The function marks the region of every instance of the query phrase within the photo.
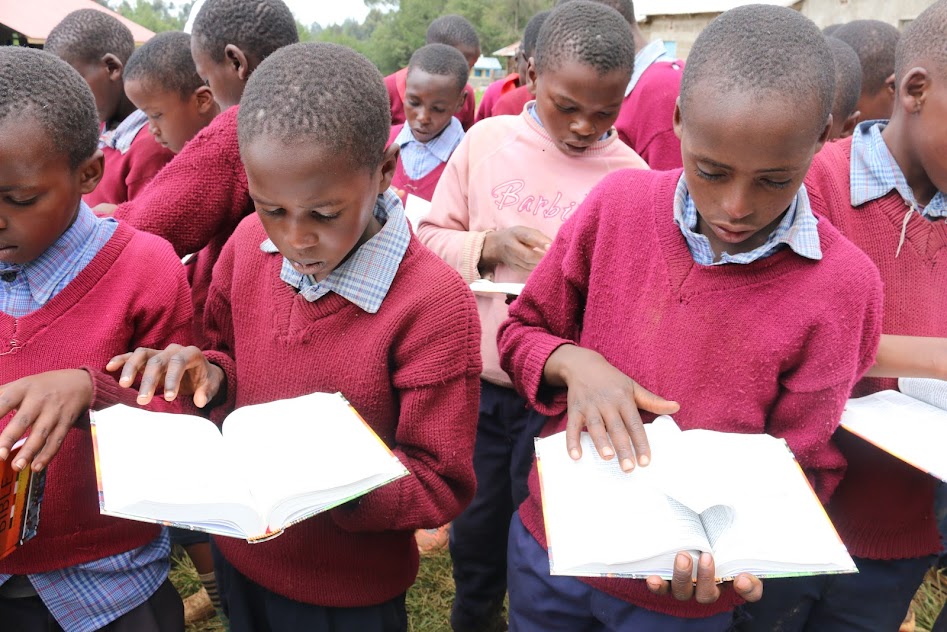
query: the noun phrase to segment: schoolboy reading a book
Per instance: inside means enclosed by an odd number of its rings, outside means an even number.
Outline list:
[[[832,36],[849,44],[855,51],[859,59],[862,71],[861,94],[855,109],[861,112],[861,121],[884,120],[890,119],[895,103],[895,54],[900,34],[897,28],[887,23],[877,20],[856,20],[843,25],[833,32]]]
[[[430,44],[416,50],[409,61],[404,104],[406,123],[392,126],[389,141],[400,145],[400,152],[392,183],[403,201],[411,194],[430,201],[448,159],[464,136],[463,126],[454,116],[462,107],[465,101],[465,90],[469,70],[466,62],[458,49],[442,44]]]
[[[876,263],[884,283],[884,334],[927,337],[925,347],[936,347],[930,339],[947,337],[944,311],[947,307],[947,196],[947,159],[944,154],[944,115],[947,97],[941,86],[947,79],[947,2],[940,0],[921,14],[903,34],[897,49],[896,77],[897,97],[890,122],[866,122],[859,124],[852,137],[827,146],[814,161],[806,182],[809,191],[823,200],[825,217]],[[826,509],[859,568],[859,575],[774,581],[752,613],[756,616],[751,629],[768,630],[776,620],[788,629],[852,629],[856,621],[861,629],[896,630],[935,553],[942,549],[933,509],[936,479],[849,433],[840,431],[837,440],[849,468]],[[852,396],[859,397],[898,386],[894,380],[871,379],[859,381]]]
[[[675,117],[685,165],[684,172],[623,171],[605,178],[562,231],[527,283],[499,333],[501,363],[533,407],[550,417],[543,434],[566,430],[570,455],[580,458],[579,431],[586,427],[602,459],[617,458],[626,471],[651,460],[638,408],[673,416],[680,427],[775,435],[786,440],[822,500],[829,499],[845,466],[831,439],[853,384],[872,364],[881,329],[881,282],[871,261],[826,222],[817,220],[802,182],[813,156],[827,138],[834,95],[834,66],[825,39],[814,24],[790,8],[750,5],[723,13],[702,32],[689,55]],[[715,587],[713,556],[701,553],[693,585],[694,562],[689,554],[677,555],[673,581],[550,576],[536,468],[530,474],[530,495],[514,517],[510,537],[510,629],[727,630],[733,608],[744,599],[758,600],[763,589],[758,579],[743,573],[727,586]],[[719,475],[742,476],[737,463]],[[757,116],[764,103],[768,117]]]
[[[167,242],[112,220],[98,219],[81,199],[102,179],[103,157],[98,145],[98,119],[93,95],[79,74],[55,55],[26,48],[0,46],[0,329],[3,333],[0,348],[0,458],[8,458],[12,444],[29,430],[29,438],[12,463],[15,468],[48,469],[37,535],[0,562],[0,627],[6,630],[87,632],[108,625],[115,630],[183,630],[182,602],[168,580],[169,542],[165,529],[100,515],[87,410],[136,401],[103,368],[112,356],[142,345],[155,346],[190,337],[192,311],[184,269]],[[162,401],[157,408],[179,408]]]
[[[484,277],[499,282],[523,282],[542,257],[558,230],[602,177],[620,168],[646,168],[645,162],[619,140],[613,128],[633,65],[633,41],[627,27],[614,10],[591,2],[576,2],[557,8],[544,22],[528,72],[536,91],[536,101],[517,116],[491,117],[471,129],[450,160],[435,193],[431,213],[420,223],[419,238],[470,282]],[[478,482],[477,496],[469,509],[453,523],[450,542],[456,587],[452,621],[455,630],[492,629],[500,619],[506,584],[506,545],[510,516],[526,495],[526,480],[533,453],[533,439],[543,422],[512,389],[510,378],[499,366],[495,332],[507,314],[506,295],[478,295],[483,336],[481,345],[484,367],[474,467]]]
[[[102,127],[99,145],[105,157],[105,172],[99,185],[83,197],[88,205],[95,206],[101,203],[119,204],[136,197],[148,183],[173,157],[172,152],[154,143],[148,134],[146,116],[128,98],[123,88],[125,66],[134,49],[134,39],[128,27],[110,14],[95,9],[80,9],[69,14],[51,31],[44,45],[44,49],[63,59],[77,70],[92,89]]]
[[[446,15],[435,19],[428,28],[426,35],[426,44],[443,44],[457,48],[467,61],[468,71],[472,70],[481,53],[479,38],[472,24],[460,15]],[[406,119],[404,103],[408,68],[404,68],[384,78],[390,102],[392,125],[404,123]],[[465,131],[475,123],[476,101],[474,90],[469,84],[465,84],[465,98],[462,109],[456,115]]]
[[[550,11],[544,11],[534,15],[527,24],[517,57],[518,72],[522,75],[522,85],[499,97],[491,112],[491,116],[508,115],[518,115],[522,113],[526,104],[534,99],[528,73],[529,60],[534,56],[535,48],[539,33]]]
[[[281,47],[298,41],[295,19],[282,0],[207,0],[196,19],[191,40],[191,51],[199,76],[207,82],[215,99],[223,111],[180,152],[138,198],[115,209],[113,215],[139,229],[159,235],[171,243],[180,257],[194,254],[187,267],[195,310],[194,330],[201,341],[203,309],[214,265],[225,243],[243,217],[252,212],[253,206],[248,193],[246,175],[240,159],[237,137],[237,108],[245,83],[255,68],[271,53]]]
[[[861,90],[861,69],[857,54],[848,44],[834,37],[828,37],[827,41],[833,56],[836,74],[836,91],[832,109],[833,123],[828,140],[850,137],[862,114],[856,109]]]
[[[340,391],[412,474],[347,504],[295,525],[275,540],[256,544],[216,536],[218,580],[233,632],[258,629],[357,630],[406,630],[405,592],[415,579],[419,563],[414,529],[436,527],[453,519],[472,498],[475,483],[472,458],[481,365],[478,353],[480,330],[474,301],[462,280],[411,234],[399,198],[388,188],[397,162],[397,147],[386,148],[391,116],[382,77],[371,62],[346,47],[328,44],[297,44],[273,53],[253,74],[242,97],[239,121],[240,149],[257,212],[243,221],[226,246],[217,265],[206,309],[207,351],[176,346],[161,352],[143,350],[108,365],[115,369],[124,361],[122,383],[130,386],[132,376],[144,369],[139,401],[149,401],[158,385],[164,384],[166,398],[193,393],[196,405],[210,408],[215,421],[236,407],[313,393]]]
[[[165,32],[155,36],[132,54],[125,69],[125,90],[129,98],[147,117],[149,130],[157,143],[178,154],[186,143],[211,122],[220,110],[210,89],[198,75],[191,53],[191,35],[179,32]]]

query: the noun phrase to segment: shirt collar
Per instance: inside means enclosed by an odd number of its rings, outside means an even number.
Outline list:
[[[799,189],[782,220],[764,244],[750,252],[733,255],[724,252],[718,261],[714,261],[714,256],[708,240],[704,235],[694,232],[697,226],[698,218],[696,206],[687,188],[683,173],[677,185],[674,201],[674,219],[680,228],[690,251],[697,263],[701,265],[717,265],[729,263],[748,264],[772,255],[784,244],[800,256],[814,260],[820,260],[822,256],[817,227],[818,221],[812,212],[807,193],[804,186]]]
[[[535,100],[528,102],[526,106],[527,111],[532,118],[541,128],[546,129],[542,122],[538,114]],[[599,142],[607,139],[611,133],[612,129],[608,129],[598,140]]]
[[[136,110],[128,116],[113,130],[103,132],[100,136],[99,145],[100,148],[108,147],[116,150],[123,154],[127,152],[138,133],[147,123],[147,115],[140,110]]]
[[[15,271],[22,274],[29,286],[30,293],[35,301],[41,305],[46,305],[64,277],[68,276],[73,267],[75,253],[79,252],[81,245],[91,238],[99,221],[85,202],[80,201],[78,212],[75,220],[65,232],[37,258],[25,264],[0,264],[0,271]]]
[[[394,142],[403,147],[410,143],[424,147],[440,161],[446,163],[456,148],[463,139],[465,133],[462,125],[456,117],[451,117],[449,124],[438,136],[426,143],[421,143],[416,140],[410,127],[405,123]]]
[[[653,63],[660,61],[674,61],[674,58],[668,53],[663,40],[658,39],[651,42],[637,52],[635,56],[633,72],[625,93],[626,98],[632,92],[643,74]]]
[[[392,189],[378,196],[373,215],[383,224],[381,230],[361,246],[343,263],[330,273],[324,281],[318,283],[313,277],[300,274],[294,269],[287,259],[283,259],[280,276],[283,281],[297,289],[307,301],[314,302],[332,290],[368,313],[377,313],[388,292],[409,244],[410,234],[402,203]],[[279,253],[271,240],[267,239],[259,246],[264,253]]]
[[[897,192],[907,205],[929,219],[947,217],[947,196],[942,192],[938,192],[926,207],[921,208],[902,171],[887,146],[881,133],[887,125],[887,121],[867,121],[858,125],[853,134],[851,149],[850,178],[850,191],[852,207],[856,207],[873,200],[883,197],[893,190]]]

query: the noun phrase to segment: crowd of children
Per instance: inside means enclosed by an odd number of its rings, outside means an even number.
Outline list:
[[[913,596],[943,546],[935,513],[936,479],[837,428],[847,399],[897,386],[894,376],[947,377],[947,125],[947,0],[934,2],[904,30],[864,19],[822,30],[792,8],[749,4],[722,13],[700,34],[685,63],[640,31],[631,0],[564,0],[528,21],[512,75],[487,88],[479,107],[467,77],[481,50],[475,27],[458,14],[436,18],[405,68],[385,78],[367,58],[341,45],[298,42],[295,19],[282,0],[205,0],[190,33],[160,33],[136,51],[130,31],[106,11],[76,10],[51,31],[44,50],[0,47],[0,460],[26,435],[13,467],[48,471],[38,534],[0,562],[0,630],[183,631],[185,608],[168,578],[172,542],[187,548],[212,601],[234,632],[297,630],[391,632],[409,629],[405,595],[416,579],[422,535],[447,535],[456,589],[449,625],[454,631],[898,631]],[[763,580],[747,573],[717,585],[712,554],[677,554],[671,579],[551,576],[533,438],[565,430],[570,456],[581,459],[580,432],[587,430],[599,455],[629,472],[651,460],[644,425],[657,414],[673,414],[679,427],[771,434],[787,441],[860,572]],[[234,408],[317,392],[341,392],[411,474],[289,528],[279,539],[257,544],[100,515],[88,412],[118,403],[204,415],[219,423]],[[472,293],[468,284],[484,279],[526,284],[520,297]],[[403,206],[412,195],[432,204],[414,231]],[[719,476],[753,476],[735,465]]]

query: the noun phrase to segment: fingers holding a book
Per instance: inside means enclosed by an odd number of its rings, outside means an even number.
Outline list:
[[[140,374],[139,392],[136,400],[139,405],[146,405],[151,402],[159,386],[163,389],[163,396],[166,401],[173,401],[180,394],[193,395],[194,404],[200,408],[206,406],[219,392],[224,379],[223,371],[208,361],[199,348],[192,346],[186,347],[174,344],[163,350],[143,348],[112,358],[106,366],[107,370],[114,371],[121,369],[120,386],[131,388]]]
[[[649,577],[646,581],[650,592],[661,595],[671,594],[678,601],[689,601],[693,599],[702,604],[716,603],[722,593],[720,587],[716,582],[715,564],[711,553],[701,553],[697,563],[696,582],[693,566],[694,562],[692,556],[686,552],[679,552],[675,558],[672,579],[668,581],[656,576]],[[733,588],[741,598],[749,602],[759,601],[762,596],[762,583],[760,579],[748,573],[742,573],[733,581]]]
[[[514,226],[509,228],[487,233],[481,253],[480,267],[482,272],[494,269],[498,263],[502,263],[513,269],[523,272],[528,272],[534,269],[551,246],[552,240],[540,231],[526,226]]]
[[[29,431],[29,436],[19,451],[13,464],[14,470],[22,470],[28,467],[37,472],[43,469],[58,452],[69,431],[81,415],[89,409],[93,395],[93,382],[87,371],[80,369],[51,371],[23,378],[0,387],[0,419],[15,410],[15,414],[0,434],[0,459],[6,460],[14,444]]]

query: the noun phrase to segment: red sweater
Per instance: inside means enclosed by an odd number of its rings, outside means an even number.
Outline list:
[[[42,308],[18,320],[0,312],[0,384],[49,370],[88,367],[94,383],[94,410],[118,403],[135,405],[135,390],[119,387],[115,378],[102,370],[110,358],[140,346],[162,348],[173,342],[189,343],[192,311],[184,270],[168,243],[158,238],[120,224],[113,236],[78,276]],[[57,456],[49,464],[38,535],[0,562],[0,573],[24,574],[43,572],[91,561],[139,547],[154,539],[160,530],[154,525],[100,515],[91,438],[87,415],[68,434]],[[152,408],[159,410],[178,410],[178,404],[167,404],[159,397]],[[0,420],[0,428],[6,426],[12,414]]]
[[[514,72],[502,79],[495,81],[488,86],[481,98],[480,104],[476,116],[476,122],[494,116],[494,108],[498,100],[504,95],[514,90],[520,86],[519,74],[515,73]]]
[[[357,505],[337,508],[291,527],[277,539],[256,545],[232,538],[215,538],[225,557],[246,577],[274,592],[294,600],[331,607],[354,607],[382,603],[408,590],[415,578],[419,560],[413,530],[439,526],[455,518],[471,500],[475,487],[472,459],[479,397],[479,320],[473,296],[458,275],[413,237],[384,302],[377,314],[369,314],[333,292],[311,303],[280,279],[281,255],[261,253],[260,244],[267,238],[256,215],[244,220],[222,253],[207,302],[205,327],[213,350],[208,355],[226,371],[231,404],[243,406],[320,391],[341,391],[412,474],[363,497]],[[214,412],[215,419],[228,412],[229,404]]]
[[[680,141],[673,130],[673,114],[679,93],[684,63],[678,62],[655,62],[643,73],[631,93],[624,99],[620,113],[615,125],[621,139],[639,154],[653,170],[668,170],[682,168],[682,162]]]
[[[407,68],[405,68],[385,77],[384,82],[390,99],[392,125],[401,124],[405,122],[404,102],[406,86]],[[473,88],[469,84],[465,86],[466,98],[464,105],[461,111],[454,116],[461,122],[465,131],[474,124],[476,116],[476,96]]]
[[[435,189],[447,163],[441,163],[429,173],[418,179],[413,179],[408,176],[404,169],[400,155],[391,184],[394,188],[419,197],[430,202]],[[392,127],[389,138],[388,144],[392,144],[403,128],[403,123]]]
[[[123,153],[110,147],[104,147],[105,170],[101,181],[94,191],[84,196],[84,200],[91,208],[101,203],[120,204],[136,198],[163,167],[175,157],[174,153],[158,144],[150,133],[146,124],[138,131],[127,152]]]
[[[249,195],[246,173],[240,157],[237,136],[237,107],[232,107],[219,115],[190,141],[184,148],[135,200],[119,206],[115,213],[116,218],[126,221],[140,230],[159,235],[170,242],[179,256],[197,253],[187,266],[195,312],[194,329],[197,339],[202,341],[202,320],[204,304],[214,265],[225,243],[242,218],[255,210]]]
[[[513,376],[515,385],[539,412],[549,417],[544,436],[565,429],[565,389],[552,390],[542,384],[543,367],[550,354],[560,345],[573,342],[601,353],[609,362],[653,392],[681,403],[675,419],[682,429],[701,428],[731,432],[766,433],[785,438],[823,500],[832,494],[846,464],[831,440],[852,385],[871,366],[880,339],[882,288],[875,266],[826,221],[818,223],[823,259],[817,262],[800,257],[787,248],[749,265],[698,266],[672,217],[673,199],[680,172],[623,171],[607,176],[560,231],[552,247],[532,275],[499,334],[502,367]],[[592,578],[585,580],[595,588],[648,609],[681,617],[705,617],[734,608],[739,599],[727,590],[716,604],[705,605],[652,595],[642,580]],[[545,537],[536,467],[530,474],[530,497],[518,509],[525,525],[544,547]]]
[[[825,146],[815,159],[806,180],[812,195],[823,198],[827,216],[837,228],[875,262],[884,282],[884,332],[888,334],[941,337],[947,336],[947,224],[944,220],[931,221],[914,214],[908,223],[905,244],[896,258],[903,221],[908,208],[897,191],[855,208],[851,207],[850,184],[851,137]],[[933,506],[936,483],[934,478],[846,432],[839,432],[837,439],[850,466],[827,510],[852,554],[872,559],[911,558],[939,552],[941,546]],[[864,379],[855,387],[854,396],[862,396],[887,388],[898,388],[895,380]]]
[[[535,98],[529,91],[528,87],[524,85],[514,89],[500,97],[493,109],[493,116],[508,115],[518,115],[522,113],[526,104]]]

